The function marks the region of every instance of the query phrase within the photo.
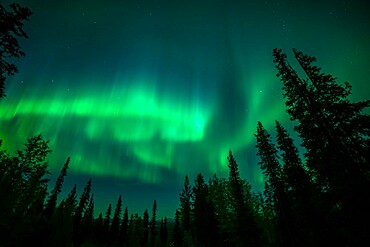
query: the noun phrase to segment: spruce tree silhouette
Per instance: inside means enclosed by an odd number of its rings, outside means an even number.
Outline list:
[[[18,68],[13,62],[15,58],[19,58],[25,55],[21,48],[17,38],[28,38],[27,34],[24,32],[23,27],[25,21],[29,21],[29,17],[30,17],[32,13],[30,9],[25,7],[21,7],[19,4],[13,3],[9,5],[11,10],[7,11],[5,7],[0,3],[0,99],[6,97],[5,90],[5,85],[6,77],[18,72]]]
[[[274,49],[273,54],[278,74],[283,84],[284,96],[286,100],[287,110],[292,120],[297,122],[295,129],[302,139],[302,145],[305,149],[306,164],[315,179],[315,184],[319,188],[321,196],[324,201],[321,210],[327,217],[327,221],[332,224],[327,235],[326,241],[331,244],[348,245],[352,244],[359,245],[370,240],[370,230],[364,227],[370,220],[370,202],[361,198],[370,198],[370,188],[369,143],[370,116],[363,112],[365,108],[370,106],[370,100],[354,103],[350,102],[348,97],[351,93],[351,87],[349,83],[342,85],[338,84],[335,78],[330,75],[322,73],[320,68],[314,65],[316,58],[306,55],[299,51],[293,50],[295,57],[308,78],[302,79],[287,61],[287,56],[279,49]]]
[[[74,215],[73,232],[73,242],[78,245],[83,243],[84,239],[82,237],[81,233],[83,230],[81,226],[82,217],[86,210],[89,203],[90,196],[92,183],[90,178],[86,185],[82,194],[81,194],[79,203],[77,207]]]
[[[103,221],[102,238],[102,244],[107,244],[109,240],[109,235],[111,222],[112,206],[113,205],[109,204],[108,208],[105,214],[104,223]]]
[[[215,174],[210,178],[208,188],[209,198],[212,205],[217,223],[215,226],[218,230],[217,242],[221,242],[221,246],[231,246],[231,231],[233,227],[234,223],[232,219],[231,208],[232,208],[230,200],[229,201],[230,195],[230,189],[229,182],[224,178],[220,178]]]
[[[156,222],[157,208],[157,204],[156,200],[154,200],[153,205],[152,214],[152,218],[150,222],[150,245],[153,247],[155,246],[156,240]]]
[[[115,244],[118,239],[118,236],[120,223],[122,211],[122,196],[120,195],[117,201],[117,202],[111,225],[108,243],[108,245]]]
[[[177,208],[176,210],[175,215],[175,222],[173,230],[173,234],[171,246],[178,247],[182,246],[183,240],[183,233],[181,229],[180,220],[180,212]]]
[[[249,197],[247,202],[246,199],[246,194],[250,194],[250,192],[245,191],[244,187],[250,188],[250,185],[244,186],[242,181],[240,177],[238,165],[233,155],[231,149],[227,158],[229,162],[228,166],[229,168],[229,174],[230,198],[234,213],[233,217],[234,221],[232,233],[235,235],[231,236],[234,241],[233,246],[261,246],[261,233],[258,227],[253,209],[250,204]]]
[[[145,210],[143,215],[143,219],[142,224],[143,231],[141,239],[140,245],[143,246],[147,247],[149,242],[148,243],[149,237],[149,217],[148,210]]]
[[[126,206],[125,208],[122,221],[120,228],[119,239],[119,245],[126,246],[128,245],[128,238],[129,240],[128,233],[128,225],[129,221],[128,216],[128,209]]]
[[[46,217],[50,218],[52,215],[56,207],[57,202],[57,198],[62,189],[63,181],[64,183],[64,178],[67,174],[68,167],[70,162],[70,157],[68,157],[66,162],[63,167],[56,181],[55,187],[54,188],[50,193],[48,200],[46,204],[44,214],[45,212]]]
[[[193,203],[193,221],[195,236],[195,240],[198,244],[202,246],[206,246],[207,240],[207,230],[209,222],[207,216],[207,195],[208,193],[206,183],[205,185],[204,179],[202,174],[198,174],[195,180],[195,183],[193,189],[194,202]]]
[[[192,196],[192,189],[189,180],[188,176],[187,175],[185,176],[184,185],[182,191],[180,195],[180,211],[179,209],[180,217],[181,229],[183,232],[183,243],[185,247],[189,246],[191,241],[191,231],[190,233],[191,219]]]
[[[82,242],[85,242],[92,241],[94,228],[93,229],[94,219],[94,195],[92,194],[89,200],[89,202],[85,212],[82,218],[81,225],[81,234]]]
[[[163,218],[161,219],[160,230],[160,237],[159,235],[161,246],[165,247],[166,245],[167,247],[168,236],[167,223],[167,219],[165,216],[163,220]]]
[[[42,231],[45,226],[42,217],[43,205],[46,195],[48,178],[44,177],[48,174],[46,158],[51,151],[49,148],[49,141],[45,141],[41,134],[28,139],[24,146],[24,150],[18,150],[14,157],[10,156],[5,149],[0,151],[0,186],[1,184],[0,193],[0,236],[4,241],[4,247],[9,244],[16,245],[21,245],[29,242],[32,243],[37,240],[33,237],[37,235]],[[32,227],[35,223],[36,227]]]

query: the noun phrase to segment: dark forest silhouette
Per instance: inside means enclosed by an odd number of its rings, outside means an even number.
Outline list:
[[[322,73],[320,68],[314,65],[316,59],[294,49],[293,53],[307,78],[302,78],[290,64],[281,49],[273,49],[273,56],[279,77],[283,85],[283,93],[288,113],[302,142],[303,160],[288,131],[276,120],[276,136],[275,141],[261,123],[257,122],[256,141],[257,154],[260,159],[259,165],[265,178],[265,188],[263,193],[254,193],[249,182],[240,177],[238,165],[231,151],[228,156],[229,178],[221,178],[215,175],[206,182],[201,173],[196,177],[192,186],[189,176],[185,177],[183,189],[179,195],[179,207],[175,212],[173,221],[166,218],[157,219],[157,200],[153,201],[151,213],[147,210],[141,215],[129,212],[120,195],[115,205],[109,204],[104,215],[94,216],[94,199],[91,180],[87,181],[81,196],[77,199],[77,186],[73,187],[67,196],[58,200],[70,162],[69,157],[62,168],[53,188],[49,189],[47,156],[50,152],[49,143],[40,135],[28,139],[23,149],[12,155],[5,149],[0,149],[0,246],[174,246],[179,247],[202,246],[257,246],[368,246],[370,242],[370,165],[370,117],[362,111],[370,105],[370,101],[352,102],[347,98],[351,93],[350,83],[339,85],[331,75]],[[6,77],[16,72],[16,67],[3,59],[23,55],[15,36],[26,37],[22,29],[22,22],[29,19],[30,11],[17,5],[11,5],[12,12],[7,12],[1,4],[1,72],[0,97],[5,97],[4,82]]]

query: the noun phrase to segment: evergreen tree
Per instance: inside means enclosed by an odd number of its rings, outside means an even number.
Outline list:
[[[231,197],[229,187],[229,182],[222,178],[217,177],[215,173],[214,175],[209,181],[209,196],[210,202],[213,207],[215,219],[217,221],[218,235],[214,239],[221,243],[221,246],[230,246],[231,244],[230,239],[231,241],[232,230],[234,223],[232,220],[232,206],[229,199]]]
[[[80,197],[79,203],[76,209],[75,218],[76,220],[80,220],[88,205],[91,191],[91,180],[90,178],[86,185],[83,192]]]
[[[111,221],[112,207],[110,203],[107,209],[103,223],[102,236],[102,244],[108,244],[109,240],[109,236],[110,230]]]
[[[14,184],[22,193],[18,197],[18,201],[15,208],[19,214],[25,216],[28,212],[29,209],[37,199],[37,194],[38,194],[47,187],[48,180],[43,177],[50,172],[46,171],[48,165],[46,160],[47,156],[51,151],[49,148],[49,141],[44,141],[42,135],[38,135],[28,139],[24,151],[17,151],[18,158],[19,162],[18,167],[19,167],[16,176],[20,178],[21,180],[19,184]]]
[[[208,205],[207,201],[208,191],[202,174],[198,174],[195,180],[195,184],[193,188],[194,201],[193,204],[193,221],[195,236],[195,240],[198,245],[202,246],[206,246],[208,241],[207,233],[208,233],[209,222],[207,208],[208,210]]]
[[[179,210],[181,224],[184,231],[188,231],[190,228],[190,220],[191,204],[192,194],[191,187],[188,176],[186,175],[185,177],[184,186],[180,195],[180,212]]]
[[[238,166],[230,149],[228,159],[230,191],[231,201],[234,213],[233,218],[234,223],[232,232],[233,234],[232,238],[235,246],[260,246],[261,242],[260,237],[260,232],[258,228],[256,220],[254,217],[253,209],[250,204],[245,201],[245,194],[242,181],[240,178]]]
[[[193,226],[194,232],[195,244],[199,246],[216,246],[220,244],[220,240],[218,228],[218,222],[216,218],[213,202],[210,198],[207,183],[206,185],[202,174],[198,174],[195,180],[195,184],[193,188],[193,195],[194,199],[193,206]]]
[[[13,3],[8,6],[12,9],[8,12],[0,2],[0,73],[0,98],[5,97],[5,83],[6,77],[18,72],[17,66],[13,62],[15,58],[19,58],[25,55],[21,48],[17,38],[28,38],[27,34],[23,30],[24,21],[28,21],[32,13],[30,9],[25,7],[21,7],[19,4]]]
[[[317,59],[293,49],[294,55],[308,78],[301,79],[289,63],[285,54],[279,49],[275,49],[273,53],[278,75],[283,83],[284,96],[291,119],[299,122],[295,128],[302,139],[302,144],[305,148],[306,164],[314,176],[316,185],[321,191],[321,198],[326,201],[322,209],[328,217],[327,221],[333,223],[326,241],[329,245],[330,238],[338,241],[333,244],[353,243],[353,239],[363,242],[369,241],[369,231],[362,227],[366,222],[370,221],[370,215],[369,210],[370,204],[361,199],[368,198],[370,194],[369,190],[362,189],[370,187],[369,145],[370,121],[370,116],[363,113],[364,109],[370,105],[370,100],[356,103],[349,102],[348,97],[351,93],[351,87],[349,83],[342,85],[338,84],[333,76],[322,73],[319,67],[312,65]],[[342,239],[337,236],[341,235]]]
[[[178,210],[176,210],[175,215],[175,224],[173,230],[173,241],[171,245],[171,246],[178,247],[182,246],[183,240],[183,235],[181,230],[180,221],[180,211]]]
[[[82,229],[81,228],[81,222],[83,214],[85,211],[88,205],[90,197],[91,189],[91,180],[90,178],[86,185],[83,192],[80,197],[79,203],[76,209],[74,217],[73,230],[73,242],[76,244],[81,244],[83,240],[81,234]]]
[[[161,219],[160,232],[160,240],[161,246],[165,247],[166,245],[167,247],[167,238],[168,234],[167,225],[167,220],[166,216],[163,220],[163,218]]]
[[[278,241],[283,246],[294,246],[297,244],[292,241],[291,231],[295,229],[290,229],[291,221],[292,221],[290,213],[291,209],[287,196],[284,181],[282,168],[278,160],[277,150],[272,142],[270,134],[266,131],[260,122],[257,123],[257,135],[256,133],[258,153],[257,154],[261,160],[259,164],[266,179],[265,193],[267,201],[274,209],[274,213],[276,218],[277,228],[280,238]]]
[[[135,215],[131,214],[128,226],[128,238],[129,246],[135,246],[134,243],[134,241],[132,241],[134,234],[134,216]]]
[[[149,232],[149,217],[148,210],[145,210],[144,214],[143,215],[143,233],[141,241],[141,246],[148,246]]]
[[[91,240],[93,236],[94,228],[93,230],[94,218],[94,197],[92,194],[89,201],[89,203],[85,212],[82,219],[81,226],[82,229],[81,234],[82,242],[86,240]]]
[[[56,181],[54,189],[52,190],[50,195],[46,204],[45,211],[45,215],[49,218],[50,218],[56,206],[57,202],[57,198],[59,194],[61,191],[64,180],[64,178],[67,174],[67,170],[69,165],[70,159],[70,157],[69,156],[61,171]]]
[[[94,227],[94,238],[95,242],[100,243],[98,244],[103,244],[103,216],[101,212],[96,220],[95,218]]]
[[[144,235],[145,237],[144,228],[143,218],[138,215],[136,212],[134,215],[133,213],[130,220],[129,231],[129,238],[130,236],[129,242],[130,246],[144,246],[144,240],[145,242]]]
[[[47,180],[46,176],[49,172],[47,170],[47,156],[51,151],[49,148],[49,141],[45,141],[41,135],[38,135],[27,139],[24,150],[18,150],[15,156],[10,156],[5,149],[0,151],[0,213],[0,236],[4,241],[4,245],[10,244],[15,245],[23,245],[27,243],[32,243],[42,245],[36,238],[42,232],[46,225],[42,215],[43,208],[46,195],[48,178]]]
[[[128,217],[128,208],[126,207],[123,215],[123,219],[120,228],[120,234],[119,240],[120,238],[120,245],[126,246],[127,244],[128,246],[128,238],[129,240],[128,233],[129,220]]]
[[[77,201],[76,197],[77,189],[75,184],[74,186],[67,196],[67,198],[60,203],[55,212],[52,216],[50,225],[50,229],[51,239],[50,246],[64,247],[70,245],[72,240],[73,228],[73,218],[77,205]]]
[[[192,196],[192,191],[188,176],[186,175],[185,177],[184,186],[180,195],[180,212],[179,210],[180,216],[180,221],[182,230],[184,235],[183,237],[184,245],[185,247],[189,246],[190,242],[191,235],[190,234],[191,212]]]
[[[73,216],[75,213],[77,206],[77,190],[76,183],[70,192],[67,196],[67,197],[64,204],[59,206],[63,206],[63,207],[68,214],[68,215]]]
[[[310,246],[319,245],[318,236],[316,232],[321,228],[317,228],[317,223],[321,222],[320,225],[324,227],[319,207],[317,207],[320,203],[314,188],[311,178],[300,159],[298,150],[294,144],[293,140],[289,135],[286,129],[276,120],[277,138],[278,147],[281,152],[282,159],[284,163],[283,172],[283,177],[285,181],[287,193],[289,193],[290,201],[292,204],[291,212],[294,216],[294,220],[291,223],[292,240],[294,240],[296,244],[303,246]]]
[[[121,217],[122,209],[122,199],[121,195],[120,195],[117,202],[111,226],[110,230],[110,234],[109,243],[111,243],[111,244],[116,242],[118,237],[120,221]]]
[[[150,233],[151,239],[151,246],[154,247],[156,240],[156,221],[157,205],[156,200],[154,200],[153,205],[152,214],[152,218],[150,223],[150,227],[151,235]]]
[[[88,206],[84,214],[83,219],[85,225],[92,225],[94,217],[94,195],[92,194],[90,198]]]

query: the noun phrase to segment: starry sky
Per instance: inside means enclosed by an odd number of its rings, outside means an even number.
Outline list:
[[[278,1],[252,1],[190,0],[186,1],[98,0],[25,0],[16,2],[33,10],[30,22],[24,26],[29,39],[20,40],[26,56],[17,61],[19,73],[7,79],[6,87],[7,97],[0,101],[0,137],[4,142],[4,147],[13,152],[21,147],[27,137],[41,133],[50,140],[53,151],[49,158],[51,178],[55,179],[67,157],[71,157],[70,169],[64,185],[64,193],[68,193],[75,182],[81,192],[88,179],[92,178],[97,212],[104,211],[109,203],[115,204],[120,193],[123,197],[123,203],[132,212],[142,213],[146,208],[151,209],[153,200],[157,200],[159,216],[172,216],[179,203],[178,195],[186,173],[192,182],[200,171],[207,180],[215,173],[222,177],[228,177],[227,158],[229,148],[233,151],[239,164],[242,178],[247,178],[257,192],[263,188],[263,180],[257,162],[254,135],[257,121],[261,121],[270,133],[275,134],[274,120],[278,120],[290,130],[292,126],[285,111],[281,88],[272,59],[272,48],[281,48],[287,53],[292,65],[298,68],[290,49],[295,48],[318,58],[318,65],[338,78],[339,82],[349,81],[353,86],[352,100],[368,99],[370,88],[368,78],[370,50],[370,25],[369,4],[362,0],[344,1]],[[14,1],[2,1],[4,6]]]

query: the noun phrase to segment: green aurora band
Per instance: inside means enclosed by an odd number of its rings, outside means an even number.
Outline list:
[[[192,154],[191,152],[180,155],[177,147],[185,143],[193,146],[206,156],[204,164],[200,164],[212,173],[227,170],[227,163],[225,157],[230,147],[236,152],[253,143],[256,117],[263,101],[263,90],[266,86],[261,83],[248,104],[250,106],[245,112],[243,126],[236,135],[228,137],[227,143],[213,143],[213,139],[206,135],[207,130],[213,127],[211,121],[217,113],[216,104],[203,105],[198,101],[187,101],[173,95],[159,96],[154,87],[149,82],[143,83],[122,83],[132,85],[143,85],[113,91],[105,93],[100,91],[97,97],[90,93],[72,98],[55,94],[52,100],[35,95],[34,97],[23,97],[17,101],[4,99],[0,111],[2,125],[9,126],[17,129],[16,134],[19,138],[39,133],[47,133],[58,156],[58,141],[61,137],[59,133],[64,133],[66,128],[77,134],[79,142],[73,149],[71,171],[96,176],[107,176],[125,179],[138,179],[147,183],[162,183],[167,180],[161,176],[160,169],[168,169],[177,173],[181,176],[191,171],[196,172],[199,167],[190,167],[184,162],[177,159],[178,154],[182,158]],[[136,162],[129,164],[120,162],[121,155],[110,155],[110,145],[106,146],[104,142],[113,142],[118,146],[125,146],[124,156],[130,155]],[[267,123],[278,117],[284,110],[280,103],[275,108],[269,109],[263,120]],[[101,142],[99,153],[89,154],[89,149],[79,145],[82,140]],[[52,169],[58,171],[60,162],[52,163]],[[11,141],[5,133],[1,133],[6,144]],[[69,154],[60,152],[60,158]],[[247,99],[248,89],[244,92]]]

